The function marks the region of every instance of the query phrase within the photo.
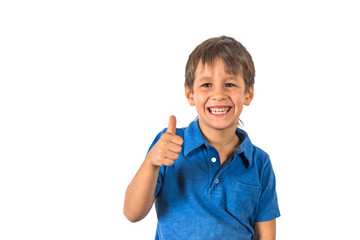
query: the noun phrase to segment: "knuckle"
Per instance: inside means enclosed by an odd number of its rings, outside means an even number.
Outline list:
[[[171,138],[171,134],[169,132],[165,132],[163,135],[164,139],[169,139],[170,136]]]
[[[183,139],[180,137],[179,136],[176,140],[176,143],[180,145],[184,144],[183,143]]]
[[[179,153],[182,151],[182,146],[181,145],[177,147],[179,148],[177,149]]]

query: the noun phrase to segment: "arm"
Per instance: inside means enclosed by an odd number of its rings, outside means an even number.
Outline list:
[[[280,216],[280,214],[277,200],[276,187],[276,181],[274,172],[269,158],[268,158],[264,165],[261,180],[261,193],[258,205],[257,214],[254,225],[255,235],[255,240],[275,240],[276,234],[276,218]]]
[[[136,222],[141,220],[147,215],[151,208],[154,202],[155,198],[154,194],[159,170],[160,167],[154,166],[151,163],[148,156],[147,156],[140,168],[131,182],[128,187],[125,196],[123,211],[128,220],[132,222]]]
[[[167,132],[165,132],[149,152],[140,168],[126,190],[123,212],[130,222],[137,222],[144,218],[150,210],[155,200],[154,194],[157,182],[160,166],[171,166],[178,157],[178,156],[181,151],[181,146],[183,142],[182,138],[175,134],[176,128],[176,121],[175,117],[171,116],[169,122],[169,126]]]
[[[276,236],[276,219],[273,219],[273,220],[261,222],[255,222],[254,224],[255,236],[255,240],[275,240]]]

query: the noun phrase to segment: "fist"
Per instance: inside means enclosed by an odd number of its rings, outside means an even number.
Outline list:
[[[168,128],[167,130],[149,152],[148,156],[153,166],[172,166],[179,156],[182,149],[183,139],[176,135],[176,120],[175,116],[170,116],[169,121]]]

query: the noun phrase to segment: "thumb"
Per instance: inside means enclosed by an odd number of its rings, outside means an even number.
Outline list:
[[[167,132],[168,132],[172,134],[176,134],[176,117],[172,115],[171,117],[170,115],[169,122]]]

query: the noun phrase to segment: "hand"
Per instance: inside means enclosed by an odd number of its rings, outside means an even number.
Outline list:
[[[149,152],[148,157],[153,166],[172,166],[177,159],[182,148],[183,140],[182,138],[176,135],[176,116],[170,116],[169,121],[168,128],[167,130]]]

